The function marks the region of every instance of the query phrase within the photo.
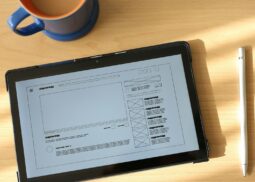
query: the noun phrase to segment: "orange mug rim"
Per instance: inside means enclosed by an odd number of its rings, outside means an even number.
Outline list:
[[[41,13],[42,14],[38,13],[32,11],[34,10],[32,10],[23,3],[22,0],[19,0],[19,2],[24,9],[32,15],[40,19],[47,20],[57,20],[65,18],[70,16],[79,10],[87,1],[88,0],[83,0],[79,3],[80,4],[75,7],[77,8],[75,8],[71,11],[65,14],[57,16],[48,16]]]

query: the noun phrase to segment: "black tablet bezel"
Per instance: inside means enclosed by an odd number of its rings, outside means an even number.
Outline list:
[[[16,150],[17,160],[19,172],[19,180],[23,182],[45,181],[49,182],[54,181],[73,181],[96,178],[120,173],[133,171],[169,165],[191,162],[197,162],[208,161],[208,148],[206,139],[203,128],[201,114],[199,107],[192,70],[192,62],[189,44],[186,42],[175,42],[148,47],[130,50],[114,53],[68,61],[51,64],[36,66],[8,71],[6,74],[6,84],[9,92],[11,104],[11,111],[12,115]],[[27,178],[23,145],[17,100],[15,83],[19,81],[73,72],[115,65],[128,63],[162,57],[170,56],[182,54],[182,60],[184,68],[189,94],[196,130],[199,146],[199,150],[171,155],[140,160],[87,169],[39,177],[33,178]]]

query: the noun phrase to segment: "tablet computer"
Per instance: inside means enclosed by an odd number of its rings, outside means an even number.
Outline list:
[[[56,63],[7,71],[6,76],[7,88],[10,94],[11,110],[13,121],[18,168],[18,177],[21,182],[46,181],[74,181],[99,177],[120,173],[189,162],[199,162],[208,160],[208,147],[203,129],[201,116],[192,71],[190,48],[187,42],[177,42],[160,45],[79,59]]]

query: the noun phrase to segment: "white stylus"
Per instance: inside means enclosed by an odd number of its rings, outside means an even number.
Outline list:
[[[246,80],[245,73],[246,75],[245,68],[245,48],[239,48],[238,51],[239,73],[240,93],[240,123],[241,141],[240,150],[241,164],[243,176],[246,176],[248,165],[248,156],[247,129],[247,121],[246,94]]]

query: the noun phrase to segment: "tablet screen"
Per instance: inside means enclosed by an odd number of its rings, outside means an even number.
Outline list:
[[[177,55],[106,67],[39,78],[16,82],[16,87],[26,168],[28,178],[43,176],[122,163],[185,152],[199,150],[198,143],[184,71],[181,54]]]

